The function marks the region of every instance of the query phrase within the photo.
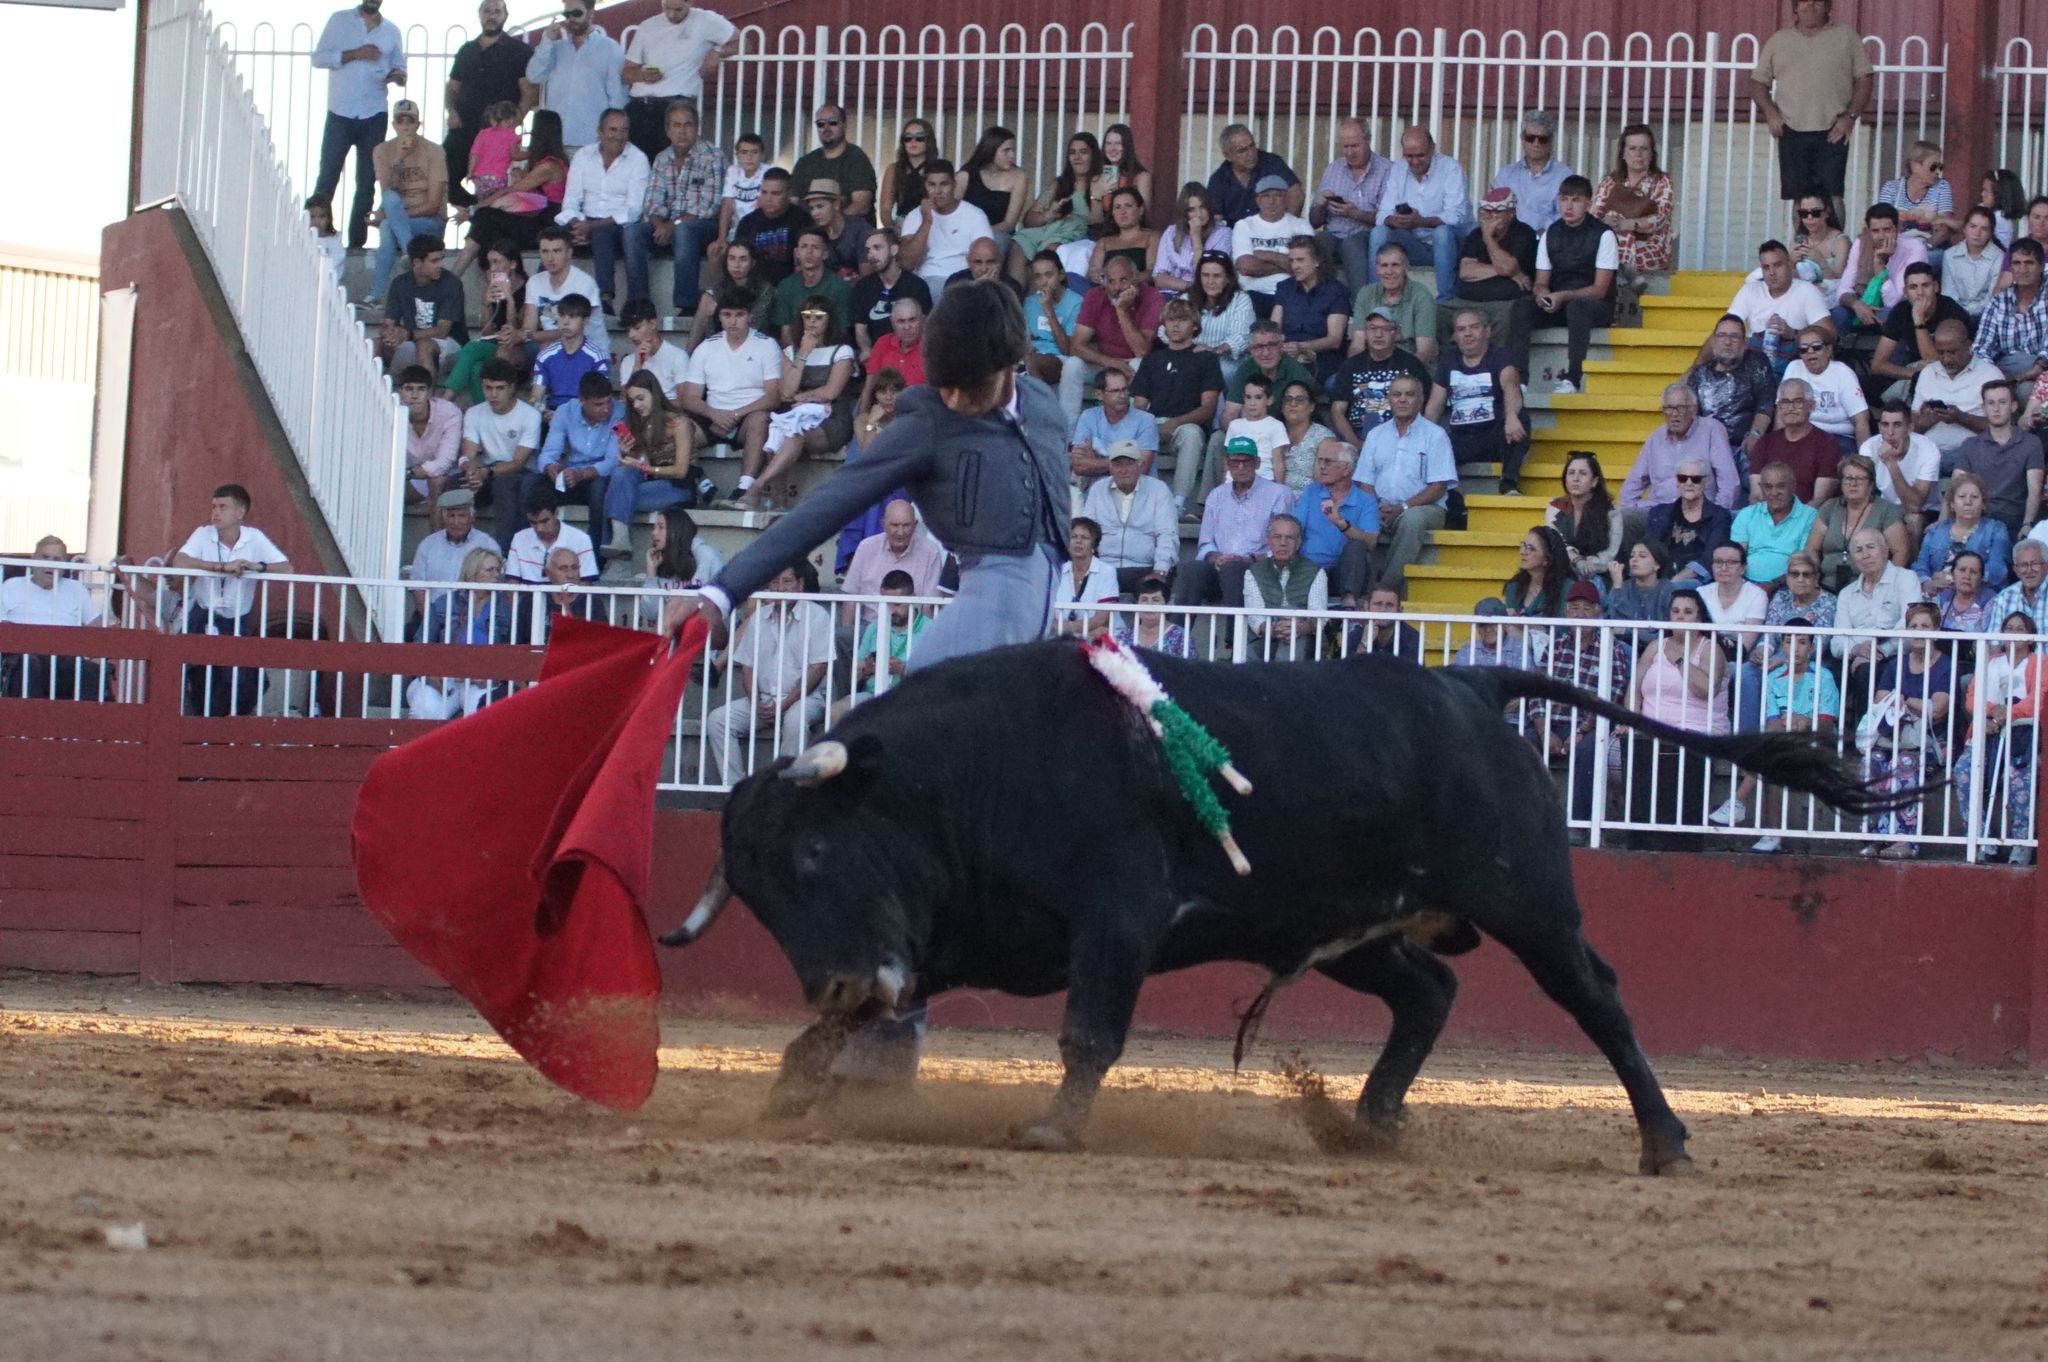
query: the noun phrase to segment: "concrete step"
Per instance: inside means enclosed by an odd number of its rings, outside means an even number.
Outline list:
[[[1625,347],[1613,348],[1609,356],[1588,359],[1584,367],[1589,381],[1596,386],[1604,386],[1601,376],[1615,377],[1641,375],[1655,376],[1662,381],[1676,381],[1690,364],[1690,360],[1674,369],[1670,361],[1671,352],[1668,347]]]
[[[1740,288],[1747,275],[1741,271],[1687,271],[1676,273],[1653,282],[1652,288],[1645,296],[1645,301],[1652,297],[1681,298],[1701,297],[1719,300],[1724,303]]]
[[[1591,334],[1592,344],[1632,350],[1659,348],[1682,349],[1690,353],[1696,353],[1705,333],[1680,328],[1643,326],[1634,328],[1595,328]]]
[[[1520,533],[1487,530],[1436,531],[1428,539],[1434,550],[1432,560],[1437,566],[1466,568],[1497,574],[1501,580],[1512,574],[1518,562],[1518,551],[1526,532],[1526,528]],[[1540,523],[1541,505],[1538,501],[1538,520],[1531,523]]]

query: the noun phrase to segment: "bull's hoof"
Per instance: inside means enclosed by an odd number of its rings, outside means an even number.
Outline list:
[[[765,1105],[765,1114],[769,1119],[786,1120],[803,1117],[814,1107],[827,1090],[826,1085],[806,1082],[792,1082],[785,1079],[777,1082],[771,1089]]]
[[[1024,1150],[1044,1152],[1075,1153],[1083,1151],[1083,1143],[1076,1134],[1052,1122],[1039,1121],[1018,1126],[1012,1129],[1011,1138],[1014,1147]]]
[[[1679,1177],[1696,1174],[1697,1169],[1686,1150],[1683,1137],[1675,1139],[1645,1138],[1638,1168],[1643,1175]]]

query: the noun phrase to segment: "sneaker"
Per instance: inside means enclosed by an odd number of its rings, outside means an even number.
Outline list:
[[[1558,381],[1553,389],[1553,395],[1557,396],[1570,395],[1576,395],[1580,390],[1570,379],[1566,378]]]
[[[1748,811],[1745,802],[1731,796],[1710,814],[1708,820],[1713,825],[1724,827],[1733,827],[1746,819]]]
[[[1497,491],[1499,495],[1519,496],[1524,495],[1517,481],[1503,480],[1498,485]]]
[[[1764,854],[1778,853],[1781,849],[1781,839],[1774,836],[1766,836],[1753,843],[1750,849],[1753,853]]]

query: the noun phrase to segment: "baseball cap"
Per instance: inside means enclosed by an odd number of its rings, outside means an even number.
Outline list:
[[[393,108],[392,115],[394,119],[401,117],[411,117],[417,121],[420,117],[420,107],[416,101],[409,99],[400,99]]]
[[[1254,186],[1254,195],[1275,191],[1284,192],[1290,187],[1285,179],[1281,176],[1269,174],[1260,178]]]
[[[1134,440],[1125,439],[1111,443],[1106,456],[1112,462],[1125,459],[1134,460],[1142,460],[1144,452]]]
[[[1482,599],[1475,605],[1473,613],[1481,617],[1502,617],[1508,614],[1507,606],[1498,597],[1488,597]]]
[[[813,199],[827,199],[840,202],[844,197],[840,185],[836,180],[820,178],[812,181],[802,197],[807,202]]]
[[[436,504],[439,508],[444,510],[473,508],[475,499],[472,490],[464,488],[454,488],[442,492],[437,499]]]
[[[1256,441],[1248,436],[1230,437],[1225,446],[1225,458],[1238,457],[1258,458],[1259,452]]]
[[[1581,580],[1574,583],[1567,593],[1567,601],[1583,601],[1598,605],[1601,599],[1597,588],[1591,581]]]
[[[1367,314],[1367,319],[1378,318],[1385,320],[1399,328],[1399,318],[1391,308],[1382,305],[1372,308]]]
[[[1504,186],[1497,186],[1487,191],[1480,201],[1480,210],[1513,211],[1517,205],[1517,200],[1512,190]]]

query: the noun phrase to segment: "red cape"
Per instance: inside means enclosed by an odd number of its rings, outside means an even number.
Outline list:
[[[556,618],[538,684],[383,755],[374,763],[358,796],[352,831],[357,880],[365,904],[402,946],[469,1000],[505,1041],[554,1082],[590,1100],[624,1109],[639,1108],[652,1090],[657,1068],[659,971],[642,911],[650,876],[655,786],[681,698],[706,638],[703,623],[692,620],[672,651],[665,637]]]

